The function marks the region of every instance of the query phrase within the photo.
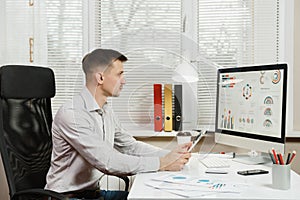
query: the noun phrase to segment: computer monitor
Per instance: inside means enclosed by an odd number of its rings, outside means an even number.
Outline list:
[[[266,154],[273,148],[280,153],[284,153],[285,135],[286,109],[287,77],[287,64],[273,64],[268,65],[228,68],[224,68],[218,69],[217,86],[216,118],[215,125],[215,142],[219,143],[251,150],[250,154],[242,157],[238,157],[234,160],[250,164],[264,163],[270,161],[270,157]]]

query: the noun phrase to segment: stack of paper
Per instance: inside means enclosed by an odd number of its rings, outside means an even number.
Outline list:
[[[245,187],[245,185],[241,186],[241,184],[237,184],[226,181],[214,180],[210,178],[204,177],[203,178],[195,177],[190,176],[178,173],[177,174],[171,173],[167,173],[169,174],[164,174],[160,176],[156,177],[145,183],[146,185],[175,194],[185,197],[198,197],[220,193],[235,193],[239,194],[241,192],[241,188]]]

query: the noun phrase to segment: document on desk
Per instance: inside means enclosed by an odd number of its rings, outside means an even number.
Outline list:
[[[152,187],[185,197],[198,197],[210,195],[217,193],[235,193],[239,194],[241,191],[241,186],[243,189],[246,185],[242,185],[220,180],[214,180],[210,178],[206,177],[195,177],[182,174],[178,173],[168,173],[154,178],[144,184]]]

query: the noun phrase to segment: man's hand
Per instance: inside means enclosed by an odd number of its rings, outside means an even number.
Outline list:
[[[189,160],[190,156],[191,158],[191,153],[188,152],[188,149],[191,147],[192,143],[193,142],[191,142],[180,145],[178,145],[177,148],[176,148],[169,153],[163,157],[160,158],[160,169],[158,170],[165,171],[180,171],[183,167]]]

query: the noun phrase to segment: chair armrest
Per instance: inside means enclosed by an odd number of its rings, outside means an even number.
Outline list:
[[[12,200],[27,199],[27,198],[30,199],[34,198],[35,199],[46,199],[43,197],[53,197],[50,199],[55,200],[67,200],[68,198],[62,194],[58,193],[54,191],[42,189],[27,189],[29,190],[25,190],[17,192],[13,195]]]
[[[128,191],[129,187],[129,178],[126,176],[121,176],[117,175],[118,178],[122,179],[125,183],[125,191]]]

